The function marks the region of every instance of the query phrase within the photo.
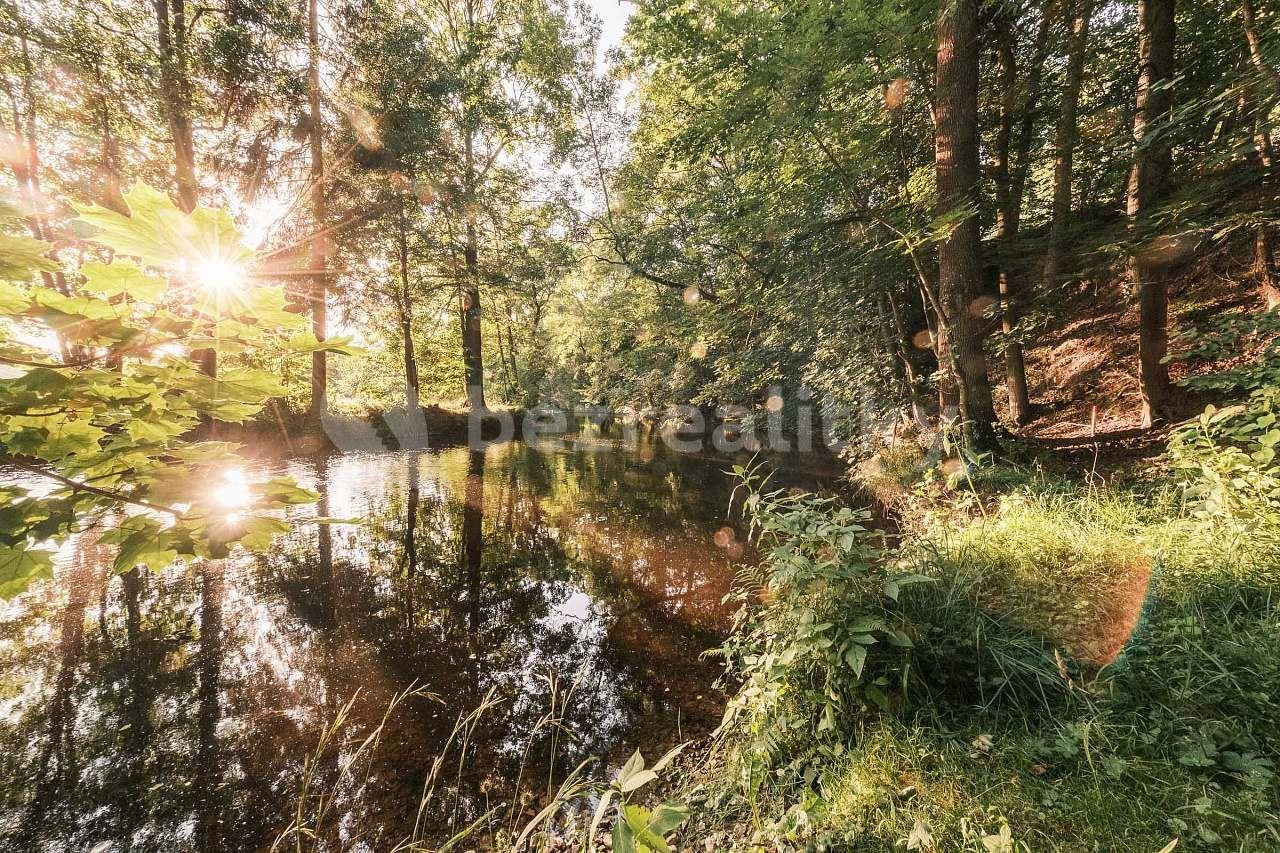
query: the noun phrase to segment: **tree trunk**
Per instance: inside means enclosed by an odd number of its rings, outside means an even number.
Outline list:
[[[1152,214],[1167,195],[1172,165],[1172,151],[1161,126],[1168,121],[1172,110],[1172,85],[1174,72],[1175,0],[1139,0],[1139,72],[1134,119],[1135,154],[1128,184],[1127,210],[1135,243],[1146,243],[1151,237]],[[1140,312],[1139,347],[1139,378],[1142,401],[1141,422],[1145,428],[1167,417],[1172,389],[1165,359],[1168,343],[1168,259],[1138,248],[1131,261],[1131,271],[1137,287]]]
[[[1250,59],[1257,73],[1265,79],[1269,80],[1277,96],[1280,96],[1280,70],[1267,64],[1262,53],[1261,44],[1257,31],[1256,14],[1252,0],[1241,0],[1242,19],[1246,41],[1249,49]]]
[[[168,124],[174,152],[175,184],[178,207],[188,215],[198,206],[198,181],[196,175],[192,128],[189,114],[190,86],[186,71],[187,46],[186,42],[187,26],[185,11],[185,0],[154,0],[153,5],[156,13],[158,46],[160,65],[162,107]],[[207,376],[217,377],[217,352],[213,348],[192,351],[192,358]]]
[[[1068,61],[1062,95],[1062,101],[1054,145],[1054,179],[1050,230],[1042,272],[1042,287],[1047,291],[1057,283],[1072,209],[1072,183],[1074,175],[1074,151],[1078,137],[1078,114],[1079,98],[1087,51],[1090,19],[1093,11],[1093,0],[1079,0],[1072,19],[1067,48]]]
[[[414,412],[420,407],[420,384],[414,342],[412,332],[412,301],[408,268],[408,256],[407,221],[403,205],[399,209],[398,226],[398,241],[400,268],[400,318],[404,350],[405,372],[406,404],[408,411]]]
[[[327,236],[324,231],[326,221],[319,63],[318,16],[318,0],[308,0],[308,75],[311,201],[315,235],[311,243],[311,267],[314,273],[311,296],[312,332],[317,341],[325,341],[327,334]],[[310,416],[320,418],[327,410],[327,352],[320,350],[312,353]]]
[[[1016,426],[1029,421],[1030,407],[1022,345],[1014,336],[1018,309],[1011,257],[1011,245],[1019,219],[1021,200],[1014,201],[1011,183],[1010,151],[1014,117],[1018,108],[1018,89],[1015,36],[1007,16],[1002,16],[1000,23],[1001,30],[997,50],[1000,69],[1001,101],[998,130],[995,145],[995,184],[997,199],[997,228],[1002,253],[998,284],[1001,324],[1005,339],[1006,384],[1011,419]]]
[[[939,291],[950,336],[951,355],[959,381],[960,406],[966,441],[978,453],[996,447],[995,418],[984,350],[981,320],[973,308],[981,287],[980,238],[976,209],[979,173],[977,112],[978,88],[977,0],[944,0],[938,21],[935,157],[940,214],[963,216],[939,247]]]
[[[1027,73],[1025,87],[1019,87],[1016,59],[1016,40],[1009,16],[1002,17],[998,52],[1002,92],[999,129],[996,142],[997,231],[1002,253],[998,283],[1002,332],[1005,337],[1006,382],[1011,420],[1020,427],[1030,419],[1030,404],[1022,343],[1014,335],[1021,310],[1022,284],[1016,261],[1012,257],[1012,244],[1018,232],[1035,114],[1048,47],[1048,37],[1056,12],[1056,5],[1051,2],[1044,7],[1035,42],[1034,56]],[[1014,117],[1021,114],[1014,153]]]
[[[1255,272],[1258,277],[1260,289],[1268,310],[1280,306],[1280,277],[1277,273],[1275,261],[1275,243],[1272,231],[1266,222],[1258,224],[1255,233]],[[1275,94],[1280,96],[1280,72],[1266,63],[1256,29],[1256,17],[1252,0],[1241,0],[1243,28],[1251,62],[1258,76],[1270,82]],[[1274,166],[1274,158],[1270,138],[1270,127],[1266,105],[1261,108],[1253,107],[1254,98],[1246,96],[1254,118],[1256,153],[1267,181],[1274,180],[1271,171]],[[1265,104],[1270,100],[1264,96],[1261,101]]]
[[[467,185],[466,240],[464,248],[465,280],[460,296],[461,337],[467,400],[473,412],[486,410],[484,388],[478,258],[478,237],[474,210],[475,194],[474,142],[472,133],[468,131],[465,140],[464,150]]]
[[[185,0],[152,0],[157,19],[160,66],[162,107],[169,127],[175,157],[175,180],[179,207],[189,214],[198,205],[198,182],[196,177],[193,136],[189,112],[189,82],[186,78],[186,33]]]

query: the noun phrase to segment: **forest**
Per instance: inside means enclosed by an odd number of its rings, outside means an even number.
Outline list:
[[[0,0],[0,851],[973,851],[1280,851],[1280,1],[1270,0],[77,0]]]

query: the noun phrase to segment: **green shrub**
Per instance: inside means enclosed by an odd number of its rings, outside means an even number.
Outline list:
[[[904,679],[912,645],[912,629],[896,605],[902,588],[928,579],[888,568],[878,534],[864,526],[870,515],[815,496],[763,492],[754,475],[738,467],[748,493],[744,504],[763,557],[757,566],[742,573],[733,595],[742,604],[735,629],[722,649],[729,677],[741,685],[728,707],[722,729],[749,736],[754,751],[766,757],[787,752],[782,747],[800,740],[844,733],[852,721],[869,708],[889,709]]]
[[[1276,461],[1280,447],[1280,385],[1255,390],[1245,403],[1219,410],[1210,405],[1201,416],[1175,431],[1169,443],[1168,456],[1185,490],[1188,501],[1197,515],[1220,520],[1266,520],[1280,512],[1280,464]]]

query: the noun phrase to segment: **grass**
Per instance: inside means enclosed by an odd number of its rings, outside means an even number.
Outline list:
[[[1241,521],[1197,515],[1168,483],[1102,487],[1016,469],[981,471],[949,487],[900,449],[878,465],[861,469],[874,492],[893,494],[904,536],[885,563],[930,576],[934,583],[912,585],[893,607],[894,618],[913,627],[910,685],[886,711],[870,707],[847,715],[834,733],[806,726],[786,745],[787,763],[758,748],[771,725],[756,719],[754,731],[729,729],[712,749],[707,768],[689,780],[685,793],[699,818],[685,838],[710,838],[717,849],[1162,851],[1166,849],[1280,851],[1280,791],[1274,770],[1280,750],[1280,617],[1273,596],[1280,567],[1280,517]],[[807,713],[798,700],[778,715]],[[842,605],[856,610],[869,606],[861,598]]]

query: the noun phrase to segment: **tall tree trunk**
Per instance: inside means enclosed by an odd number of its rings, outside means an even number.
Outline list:
[[[406,405],[409,412],[416,412],[420,405],[420,384],[412,328],[412,298],[408,268],[408,231],[406,214],[402,203],[399,210],[398,221],[398,242],[400,269],[400,319],[404,351],[405,373]]]
[[[1280,305],[1280,276],[1277,272],[1275,260],[1275,240],[1271,229],[1266,222],[1258,224],[1255,233],[1255,270],[1263,297],[1269,310]],[[1241,0],[1243,29],[1251,63],[1259,77],[1270,82],[1275,96],[1280,96],[1280,73],[1266,62],[1257,32],[1256,15],[1252,0]],[[1255,124],[1255,145],[1258,159],[1268,182],[1274,180],[1272,173],[1275,162],[1271,144],[1267,105],[1271,102],[1271,97],[1261,96],[1263,107],[1256,107],[1254,98],[1248,97]]]
[[[487,409],[484,388],[478,258],[478,236],[474,210],[476,183],[474,159],[474,140],[472,131],[468,130],[465,137],[464,151],[467,188],[467,208],[465,214],[465,243],[464,247],[465,279],[460,296],[461,337],[467,400],[473,412]]]
[[[187,78],[187,24],[184,0],[153,0],[157,23],[157,34],[160,65],[162,107],[169,129],[174,152],[175,184],[178,206],[185,213],[191,213],[198,206],[198,181],[195,168],[194,144],[190,114],[190,82]],[[200,349],[192,352],[192,358],[207,376],[217,376],[217,353],[215,349]]]
[[[939,292],[950,333],[951,355],[959,381],[960,407],[967,443],[978,452],[996,447],[995,418],[985,356],[981,320],[973,308],[981,288],[980,237],[976,210],[979,172],[977,112],[979,73],[977,34],[978,0],[942,0],[937,29],[937,74],[935,155],[940,213],[963,215],[939,247]]]
[[[308,0],[308,79],[311,201],[315,235],[311,243],[311,268],[314,272],[311,297],[312,331],[317,341],[325,341],[327,333],[327,249],[328,237],[324,232],[326,220],[319,62],[318,0]],[[312,354],[310,415],[316,419],[327,412],[327,353],[321,349]]]
[[[193,136],[189,112],[190,100],[190,86],[186,72],[187,42],[187,25],[184,0],[153,0],[157,21],[161,84],[161,99],[174,150],[175,180],[179,207],[188,214],[198,205],[198,183],[196,175]]]
[[[1258,277],[1259,287],[1267,308],[1272,309],[1280,307],[1280,275],[1277,271],[1275,258],[1276,248],[1274,234],[1268,223],[1262,222],[1255,228],[1255,273]],[[1259,112],[1255,117],[1255,142],[1258,160],[1264,172],[1264,179],[1269,182],[1275,180],[1272,174],[1275,164],[1275,157],[1270,141],[1270,132],[1267,117]]]
[[[1139,71],[1134,119],[1135,152],[1127,191],[1127,211],[1137,243],[1150,241],[1152,214],[1167,195],[1172,165],[1172,152],[1162,125],[1171,117],[1173,94],[1175,26],[1175,0],[1139,0]],[[1172,389],[1165,359],[1168,345],[1168,259],[1138,248],[1131,261],[1131,271],[1137,287],[1140,312],[1139,347],[1139,378],[1142,401],[1141,422],[1145,428],[1167,417]]]
[[[1252,0],[1241,0],[1242,22],[1251,62],[1259,75],[1270,82],[1277,96],[1280,96],[1280,71],[1267,63],[1262,53],[1261,42],[1257,32],[1256,12]]]
[[[1050,229],[1042,272],[1042,286],[1046,291],[1056,285],[1060,271],[1062,256],[1072,210],[1072,183],[1074,175],[1074,152],[1078,136],[1078,107],[1087,51],[1090,19],[1093,11],[1093,0],[1079,0],[1071,20],[1071,27],[1067,45],[1068,61],[1062,94],[1061,110],[1056,131],[1054,147],[1054,179]]]
[[[1011,420],[1017,425],[1024,425],[1030,418],[1030,403],[1022,343],[1015,336],[1016,325],[1020,316],[1023,288],[1016,261],[1012,256],[1012,244],[1018,232],[1034,122],[1048,46],[1048,36],[1056,15],[1056,4],[1050,1],[1043,9],[1034,44],[1034,54],[1023,85],[1019,85],[1016,58],[1016,39],[1009,16],[1002,16],[998,54],[1002,92],[999,129],[996,142],[997,230],[1002,253],[998,283],[1002,332],[1005,336],[1006,382]],[[1019,115],[1020,120],[1014,149],[1014,118]]]

